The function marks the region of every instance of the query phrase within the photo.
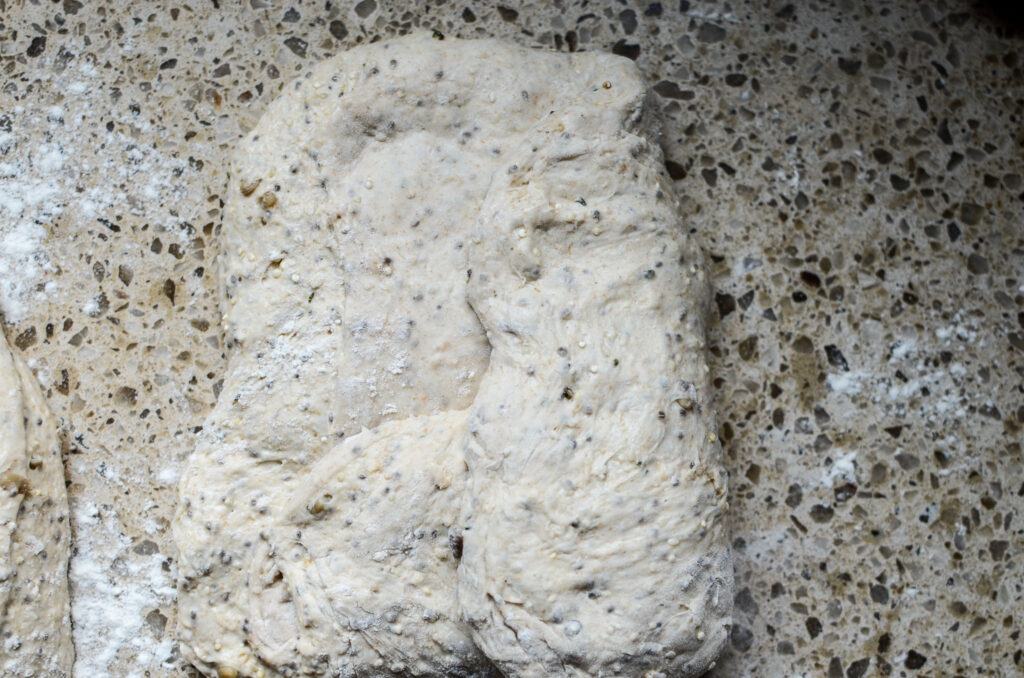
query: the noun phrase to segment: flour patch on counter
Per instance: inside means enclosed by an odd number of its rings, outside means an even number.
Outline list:
[[[833,374],[829,374],[826,379],[826,383],[830,389],[837,394],[851,396],[859,394],[862,390],[863,386],[863,380],[869,377],[867,373],[860,371],[846,372]]]
[[[176,596],[169,559],[158,553],[135,553],[120,520],[113,508],[82,500],[72,511],[76,540],[70,567],[70,579],[72,587],[72,614],[76,655],[74,674],[76,678],[102,678],[121,674],[112,673],[111,666],[118,657],[132,661],[134,665],[130,676],[143,676],[148,669],[160,668],[171,657],[173,644],[154,636],[145,617],[152,611],[173,603]]]
[[[53,253],[63,246],[61,240],[75,237],[66,225],[117,232],[119,218],[126,212],[152,220],[155,232],[164,233],[183,245],[192,238],[191,214],[178,214],[177,208],[183,201],[186,182],[179,180],[182,174],[193,169],[187,161],[171,153],[136,142],[135,133],[150,131],[153,124],[133,110],[110,109],[106,90],[98,85],[103,76],[87,54],[49,76],[49,86],[65,95],[61,104],[34,109],[16,106],[4,111],[0,125],[0,254],[0,312],[9,324],[24,321],[34,303],[53,299],[62,289],[53,277],[58,271]],[[95,120],[102,117],[110,126],[98,127]],[[38,139],[60,139],[60,143]],[[107,150],[97,154],[97,146]]]

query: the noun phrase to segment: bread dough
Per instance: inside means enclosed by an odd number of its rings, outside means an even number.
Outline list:
[[[707,286],[700,258],[686,240],[657,146],[651,143],[644,87],[632,62],[609,55],[544,53],[496,41],[462,41],[417,35],[350,50],[309,70],[284,91],[236,150],[221,235],[225,249],[218,263],[229,363],[224,385],[183,477],[174,533],[179,547],[179,633],[186,656],[207,675],[476,676],[511,676],[696,674],[711,662],[725,638],[731,601],[731,567],[721,522],[725,491],[709,399],[702,327]]]
[[[704,339],[707,286],[701,260],[679,223],[679,210],[658,149],[645,134],[642,84],[631,70],[608,80],[622,98],[604,107],[603,92],[591,92],[540,122],[509,157],[509,171],[496,174],[476,223],[469,258],[475,268],[467,299],[482,321],[492,347],[490,362],[470,411],[464,552],[458,576],[460,604],[484,652],[509,676],[603,676],[700,675],[716,657],[728,634],[732,594],[731,562],[720,517],[726,490],[710,401]]]
[[[13,678],[65,677],[70,675],[74,657],[71,636],[70,613],[67,576],[70,542],[67,496],[56,419],[48,408],[32,373],[18,356],[13,354],[0,333],[0,672]]]

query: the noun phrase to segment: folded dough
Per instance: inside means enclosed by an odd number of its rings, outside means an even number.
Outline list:
[[[68,577],[70,538],[65,479],[55,417],[50,411],[31,372],[19,357],[11,353],[5,339],[0,334],[0,672],[13,678],[65,677],[70,675],[74,657],[71,635]]]
[[[353,49],[313,68],[276,100],[236,150],[221,236],[225,247],[218,266],[229,358],[224,386],[185,472],[174,530],[179,549],[179,634],[187,657],[210,676],[385,676],[656,675],[660,669],[692,676],[711,662],[725,638],[731,601],[731,565],[719,515],[726,499],[703,356],[704,270],[683,231],[657,146],[650,143],[643,86],[632,62],[608,55],[544,53],[496,41],[463,41],[419,35]]]

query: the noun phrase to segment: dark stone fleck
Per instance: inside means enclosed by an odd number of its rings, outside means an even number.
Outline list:
[[[162,637],[165,630],[168,619],[159,609],[152,610],[146,615],[145,620],[154,635],[158,638]]]
[[[736,303],[734,297],[731,295],[723,293],[716,293],[715,298],[716,306],[717,306],[720,318],[724,318],[734,311],[736,307]]]
[[[747,615],[752,619],[758,615],[759,607],[753,597],[752,593],[747,586],[736,594],[734,602],[736,607]]]
[[[46,36],[38,36],[33,38],[29,46],[26,51],[26,55],[33,58],[41,55],[45,49],[46,45]]]
[[[830,365],[849,372],[849,365],[840,349],[834,344],[825,345],[826,356]]]
[[[889,593],[886,586],[879,584],[872,584],[870,587],[870,596],[873,602],[880,604],[886,604],[889,600]]]
[[[921,668],[927,662],[927,657],[914,650],[910,650],[907,654],[904,666],[909,669],[914,670]]]
[[[894,455],[897,462],[903,470],[908,471],[915,469],[920,465],[920,460],[916,455],[905,452],[901,452]]]
[[[665,160],[666,169],[670,177],[674,180],[680,180],[686,177],[687,173],[684,167],[678,163],[670,160]]]
[[[294,36],[285,40],[284,43],[295,55],[304,58],[307,52],[308,43],[300,38]]]
[[[166,70],[175,68],[177,64],[177,58],[171,58],[161,63],[159,67],[160,70]]]
[[[472,10],[468,7],[465,7],[462,13],[462,17],[465,22],[470,23],[474,22],[476,20],[476,16]]]
[[[960,207],[960,217],[963,222],[968,225],[975,225],[979,223],[983,215],[983,210],[979,205],[971,203],[962,203]]]
[[[829,506],[821,504],[815,504],[810,510],[810,516],[816,523],[826,523],[832,520],[834,516],[834,509]]]
[[[163,284],[162,289],[164,294],[170,301],[173,304],[175,300],[176,290],[176,284],[171,279],[166,279]]]
[[[663,80],[653,86],[653,90],[662,97],[673,99],[682,99],[693,98],[693,93],[681,91],[677,84],[672,82]]]
[[[516,21],[519,15],[517,10],[502,6],[498,6],[497,9],[503,21],[510,22]]]
[[[757,353],[758,337],[755,335],[750,335],[737,345],[737,350],[741,359],[748,362],[755,357]]]
[[[934,47],[938,45],[936,38],[931,33],[921,30],[913,30],[911,33],[911,37],[915,40],[929,45]]]
[[[733,648],[739,652],[747,652],[753,646],[754,640],[753,633],[746,627],[740,624],[734,624],[730,634],[730,642]]]
[[[377,8],[376,0],[361,0],[361,2],[357,3],[354,8],[357,15],[361,18],[366,18],[372,14]]]
[[[157,544],[151,540],[145,539],[133,547],[133,552],[142,555],[151,555],[159,552],[159,548]]]
[[[747,78],[746,74],[736,73],[729,73],[725,78],[726,84],[733,87],[737,87],[742,86],[746,82]]]
[[[876,161],[882,164],[887,164],[892,162],[893,158],[892,154],[888,151],[881,148],[877,148],[872,151],[872,155]]]
[[[715,187],[717,183],[717,170],[714,168],[707,168],[701,170],[701,175],[702,177],[709,187]]]
[[[338,20],[332,20],[329,25],[329,31],[332,36],[339,41],[344,39],[348,34],[348,30],[342,21]]]
[[[651,2],[647,7],[644,12],[644,16],[661,16],[663,12],[663,8],[662,3],[658,2]]]
[[[624,33],[627,35],[632,35],[635,31],[637,27],[637,20],[635,12],[631,9],[625,9],[619,13],[619,20],[622,25]]]
[[[812,639],[816,638],[822,632],[822,624],[818,618],[813,616],[808,618],[805,620],[805,624],[809,637]]]
[[[849,75],[853,76],[857,74],[861,68],[862,62],[859,60],[852,60],[840,57],[838,59],[838,65],[841,70]]]
[[[900,176],[895,174],[890,174],[890,182],[893,188],[898,191],[902,191],[907,190],[910,186],[910,181]]]
[[[230,64],[226,63],[220,65],[212,72],[211,77],[217,78],[225,76],[231,74],[231,69]]]
[[[626,57],[632,60],[636,60],[639,57],[641,49],[639,44],[629,44],[623,38],[614,44],[612,48],[612,52],[617,55]]]
[[[819,276],[811,271],[805,270],[799,274],[802,282],[807,285],[813,288],[819,288],[821,285],[821,281]]]
[[[989,544],[989,551],[994,561],[999,561],[1003,559],[1008,548],[1008,540],[992,540]]]
[[[282,22],[287,23],[295,23],[299,21],[300,15],[298,11],[293,7],[287,10],[283,16]]]
[[[716,24],[705,22],[699,28],[696,36],[698,41],[708,43],[714,43],[723,41],[726,36],[726,32],[724,28]]]
[[[967,267],[970,272],[977,275],[988,273],[990,269],[988,260],[984,257],[976,253],[973,253],[969,255],[967,262]]]
[[[843,674],[843,669],[841,660],[837,657],[833,657],[830,661],[827,674],[827,678],[842,678]]]
[[[870,658],[862,658],[852,663],[847,669],[846,674],[847,678],[862,678],[866,673],[870,665]]]
[[[813,353],[814,349],[813,341],[805,335],[801,335],[794,340],[792,346],[797,353],[808,354]]]
[[[18,334],[14,341],[15,344],[19,349],[24,350],[37,343],[37,329],[33,326],[30,327]]]
[[[953,139],[949,130],[947,119],[943,119],[940,123],[937,130],[937,135],[942,142],[947,145],[952,145]]]
[[[802,488],[796,483],[789,485],[787,498],[785,499],[785,503],[792,508],[796,508],[802,502]]]
[[[776,12],[775,16],[780,19],[787,19],[792,18],[795,14],[795,8],[793,4],[787,4],[780,9]]]
[[[857,492],[857,485],[848,482],[834,488],[833,492],[835,498],[838,503],[842,503],[854,497]]]

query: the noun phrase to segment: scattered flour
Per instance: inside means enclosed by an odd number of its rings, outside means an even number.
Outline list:
[[[9,322],[16,322],[23,317],[34,294],[37,280],[42,273],[55,270],[49,258],[40,246],[46,235],[44,224],[60,215],[64,209],[55,184],[44,177],[44,167],[60,167],[64,164],[59,150],[55,147],[28,154],[24,162],[0,162],[0,310]],[[0,141],[0,150],[5,158],[13,143],[10,133],[6,142]]]
[[[184,182],[178,178],[189,169],[188,163],[152,147],[137,144],[131,130],[146,131],[152,124],[136,113],[111,108],[105,88],[100,85],[100,72],[84,57],[77,68],[67,68],[60,81],[49,75],[47,86],[65,95],[63,106],[31,107],[14,106],[0,112],[0,313],[9,324],[23,321],[34,302],[45,300],[61,292],[59,282],[54,277],[62,248],[60,240],[88,225],[114,224],[126,214],[143,216],[187,240],[184,218],[174,213],[184,196]],[[111,130],[96,123],[102,118],[116,123]]]
[[[180,468],[168,466],[160,470],[157,475],[157,481],[163,485],[169,486],[173,486],[177,484],[180,478],[181,471]]]
[[[89,300],[81,309],[82,312],[91,317],[97,317],[100,313],[100,306],[98,298],[94,297]]]
[[[154,637],[145,616],[158,607],[172,603],[176,596],[172,572],[167,569],[168,559],[159,553],[139,554],[131,550],[131,542],[123,533],[121,522],[113,509],[99,506],[91,501],[82,501],[73,512],[76,544],[70,567],[72,586],[72,613],[76,654],[74,678],[102,678],[124,675],[128,678],[141,677],[166,663],[171,657],[174,643]],[[128,674],[113,674],[110,667],[119,654],[133,665]]]
[[[916,342],[912,339],[908,339],[897,342],[892,349],[892,358],[890,362],[903,360],[911,356],[914,352],[916,348]]]
[[[853,396],[859,394],[862,390],[862,380],[870,376],[866,373],[861,371],[854,371],[835,374],[829,374],[827,377],[827,386],[834,392],[840,394]]]
[[[835,485],[837,481],[857,484],[856,468],[855,463],[857,456],[857,451],[852,451],[838,459],[828,468],[824,470],[822,477],[822,484],[828,487]]]

